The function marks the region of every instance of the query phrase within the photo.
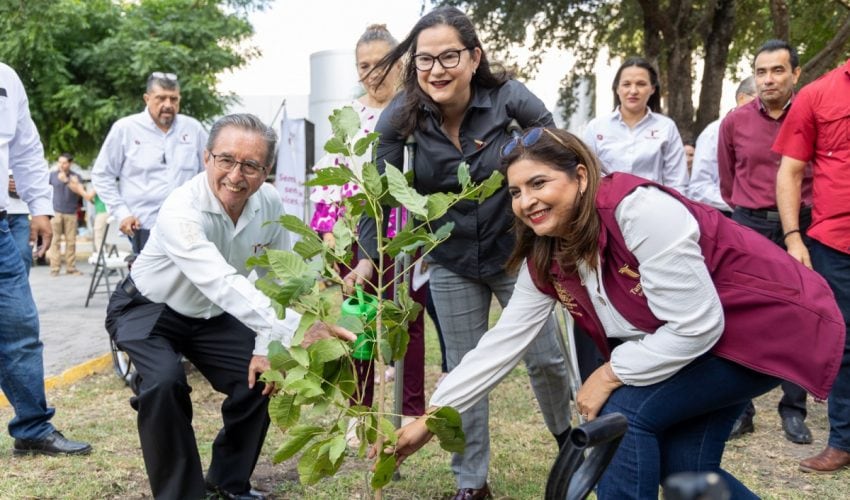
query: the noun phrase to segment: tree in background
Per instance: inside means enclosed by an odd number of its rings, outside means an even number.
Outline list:
[[[508,0],[442,0],[441,4],[454,5],[467,10],[476,25],[490,35],[485,42],[492,48],[509,57],[509,46],[528,44],[532,52],[539,54],[550,48],[568,49],[576,56],[576,64],[564,78],[560,101],[567,119],[575,109],[575,93],[582,81],[592,77],[594,64],[601,49],[606,48],[611,57],[643,55],[657,64],[661,73],[665,112],[676,122],[684,141],[692,141],[705,126],[719,116],[723,78],[729,75],[736,77],[738,63],[744,58],[750,59],[755,49],[769,38],[783,38],[797,46],[804,65],[802,83],[810,81],[842,61],[850,48],[850,0],[526,0],[519,2]],[[705,61],[701,83],[695,81],[695,59]],[[532,72],[540,60],[539,55],[530,57],[522,69]],[[694,85],[699,85],[698,106],[693,108]],[[598,82],[599,92],[607,91],[610,82]]]
[[[174,72],[179,76],[182,96],[181,110],[204,122],[222,114],[235,97],[216,92],[216,75],[225,70],[238,68],[259,53],[256,49],[241,45],[254,31],[247,19],[248,12],[265,8],[271,0],[0,0],[0,59],[14,68],[20,75],[28,92],[33,119],[38,127],[48,156],[53,158],[63,151],[72,151],[83,166],[92,161],[113,122],[120,117],[141,111],[147,76],[154,71]]]

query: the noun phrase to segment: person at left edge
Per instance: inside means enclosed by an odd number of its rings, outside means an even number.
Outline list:
[[[35,251],[38,257],[42,257],[51,243],[52,233],[49,218],[52,213],[52,190],[48,182],[48,171],[41,142],[28,108],[28,99],[21,80],[12,68],[0,62],[0,309],[0,387],[14,410],[14,416],[7,427],[14,440],[14,455],[31,454],[86,454],[92,450],[88,443],[67,440],[50,422],[56,410],[47,406],[44,389],[43,356],[43,345],[39,339],[39,321],[28,278],[28,267],[10,230],[6,211],[9,201],[8,185],[10,172],[15,176],[15,191],[27,205],[32,218],[29,239],[31,243],[41,236],[43,244]]]
[[[138,413],[137,422],[144,460],[153,494],[156,499],[196,499],[212,493],[227,498],[263,498],[262,494],[251,489],[250,480],[269,425],[267,397],[274,387],[257,382],[257,374],[269,369],[267,354],[269,341],[279,340],[288,347],[300,321],[300,314],[287,309],[284,320],[279,320],[269,298],[255,288],[245,260],[267,248],[288,248],[288,234],[279,224],[264,224],[284,213],[278,191],[263,181],[274,160],[277,134],[253,115],[238,114],[222,117],[212,127],[204,155],[205,171],[174,191],[163,204],[149,240],[132,267],[131,273],[113,294],[107,307],[106,328],[121,350],[126,352],[137,369],[140,393],[130,401]],[[181,362],[184,355],[207,379],[215,390],[228,395],[221,407],[223,427],[213,443],[211,464],[204,477],[192,427],[191,391]],[[352,342],[356,337],[347,330],[316,323],[305,334],[304,345],[333,336]]]
[[[177,76],[172,73],[154,72],[148,77],[146,91],[143,97],[146,107],[142,112],[119,119],[111,129],[92,168],[91,177],[95,190],[120,225],[119,230],[131,238],[134,254],[140,253],[157,218],[157,214],[166,197],[175,189],[203,170],[203,154],[207,133],[195,118],[179,113],[181,94]]]

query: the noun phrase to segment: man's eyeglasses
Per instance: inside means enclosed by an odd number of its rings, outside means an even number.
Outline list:
[[[156,71],[156,72],[151,73],[151,77],[157,79],[176,82],[178,79],[177,75],[173,73],[168,73]]]
[[[242,161],[238,161],[229,155],[221,154],[215,154],[210,152],[215,167],[228,172],[232,171],[238,165],[243,176],[247,178],[255,178],[264,175],[266,168],[252,160]]]
[[[414,65],[418,71],[430,71],[437,60],[444,69],[450,69],[459,66],[462,52],[473,49],[465,48],[463,49],[453,49],[447,50],[436,56],[424,53],[414,54],[413,59]]]
[[[529,130],[521,136],[516,136],[509,140],[502,148],[500,152],[501,157],[503,158],[507,156],[515,150],[517,146],[521,144],[525,148],[529,147],[537,143],[544,132],[554,140],[566,149],[570,149],[559,137],[550,131],[542,127],[536,127]]]

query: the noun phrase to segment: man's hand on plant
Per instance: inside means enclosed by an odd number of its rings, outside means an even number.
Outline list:
[[[396,466],[399,466],[408,457],[412,455],[428,442],[435,435],[428,430],[426,423],[429,415],[425,415],[400,428],[395,432],[398,437],[397,445],[385,448],[385,453],[394,454],[396,458]],[[371,446],[368,456],[371,459],[377,456],[377,451],[376,446]]]
[[[338,338],[348,342],[352,342],[356,340],[356,335],[350,331],[342,327],[328,324],[320,321],[317,321],[305,332],[301,347],[307,348],[312,344],[319,340],[330,338]]]
[[[253,355],[250,361],[248,371],[248,387],[252,390],[258,379],[258,374],[261,374],[271,368],[267,356]],[[275,387],[274,383],[266,383],[263,389],[262,393],[265,397],[275,392]]]
[[[354,292],[354,288],[356,284],[362,285],[372,279],[374,266],[369,259],[361,259],[348,275],[343,278],[343,291],[345,295],[350,295]]]

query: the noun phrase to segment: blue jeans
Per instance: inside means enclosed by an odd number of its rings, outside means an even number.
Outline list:
[[[647,386],[624,386],[614,391],[602,409],[601,414],[618,412],[627,417],[629,427],[614,457],[599,482],[597,494],[599,499],[656,499],[659,495],[659,487],[669,475],[686,471],[719,473],[725,479],[733,498],[757,498],[741,483],[720,468],[724,447],[735,421],[749,400],[770,390],[779,384],[779,379],[759,373],[711,354],[707,354],[698,358],[671,377],[661,382]]]
[[[813,267],[825,278],[833,292],[845,322],[847,333],[841,367],[828,398],[828,413],[830,425],[830,430],[828,442],[829,446],[850,452],[850,254],[839,252],[814,240],[810,250]]]
[[[0,302],[2,309],[0,316],[0,386],[14,409],[16,414],[9,424],[9,433],[15,438],[35,440],[43,438],[55,429],[49,422],[55,410],[47,407],[45,394],[42,351],[43,346],[39,338],[39,322],[36,308],[32,295],[25,266],[6,220],[0,220]]]
[[[31,226],[28,214],[9,214],[7,217],[8,225],[17,246],[24,261],[27,273],[29,273],[32,263],[32,248],[29,244],[30,240],[30,230]]]

